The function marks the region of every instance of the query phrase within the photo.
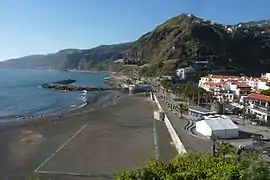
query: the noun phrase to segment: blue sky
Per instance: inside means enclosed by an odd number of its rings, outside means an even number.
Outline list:
[[[31,54],[50,53],[66,48],[90,48],[102,44],[108,44],[124,42],[136,40],[144,33],[148,32],[164,21],[176,15],[183,13],[192,13],[201,17],[223,23],[235,23],[241,21],[257,20],[261,19],[270,18],[270,0],[168,0],[0,0],[0,60],[5,60],[11,58],[19,57]]]

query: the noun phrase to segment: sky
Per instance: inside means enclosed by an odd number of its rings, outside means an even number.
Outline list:
[[[0,0],[0,61],[24,56],[32,54],[40,54],[53,53],[66,48],[74,48],[85,49],[100,45],[134,41],[143,34],[153,29],[158,25],[172,17],[184,13],[191,13],[199,17],[212,20],[220,23],[229,24],[246,21],[270,18],[270,0],[167,0]]]

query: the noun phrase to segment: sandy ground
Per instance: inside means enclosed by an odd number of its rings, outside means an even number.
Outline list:
[[[120,99],[116,98],[117,91],[104,96],[92,105],[81,109],[58,118],[44,118],[23,123],[4,124],[0,125],[0,175],[5,179],[12,180],[23,179],[34,171],[39,172],[41,179],[54,179],[58,180],[65,179],[92,179],[103,178],[111,179],[114,174],[124,170],[136,168],[148,160],[155,157],[154,141],[153,134],[153,110],[156,108],[154,103],[144,97],[137,97],[130,95],[121,95]],[[160,154],[161,160],[168,160],[176,155],[176,150],[170,143],[171,139],[163,122],[157,122],[157,126]]]

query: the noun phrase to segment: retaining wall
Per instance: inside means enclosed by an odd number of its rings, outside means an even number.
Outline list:
[[[155,94],[153,93],[151,96],[153,100],[154,100],[157,105],[160,111],[161,109],[165,114],[164,121],[170,135],[173,142],[175,146],[177,151],[179,154],[186,153],[186,150],[175,130],[171,123],[169,119],[159,102]]]

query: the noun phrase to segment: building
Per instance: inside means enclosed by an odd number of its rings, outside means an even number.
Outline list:
[[[264,79],[270,80],[270,73],[264,73],[266,74],[261,74],[261,78],[266,78]]]
[[[265,79],[260,79],[257,84],[257,89],[262,90],[268,90],[270,88],[270,84],[269,80]]]
[[[201,80],[199,82],[199,86],[206,82],[216,82],[214,83],[220,82],[233,81],[237,81],[241,78],[238,76],[234,76],[218,75],[211,75],[213,74],[210,75],[205,77],[201,77]]]
[[[255,114],[258,119],[267,124],[270,124],[270,96],[260,95],[262,94],[251,93],[247,98],[246,100],[247,108],[246,110],[248,113]]]
[[[220,116],[216,115],[217,116],[205,116],[203,120],[196,122],[196,131],[201,134],[208,137],[211,137],[212,134],[216,136],[220,139],[226,139],[235,138],[239,136],[239,130],[238,126],[233,123],[228,117],[224,116]]]
[[[209,110],[205,108],[198,106],[189,106],[188,113],[189,118],[193,120],[199,120],[204,116],[217,114],[217,112]]]
[[[251,88],[248,84],[240,82],[229,82],[228,85],[229,83],[230,90],[234,92],[236,96],[240,99],[242,96],[246,96],[251,93]]]
[[[180,68],[176,70],[176,74],[179,78],[181,80],[186,80],[189,73],[190,74],[195,73],[195,69],[191,67],[187,67],[183,68]]]
[[[201,77],[200,81],[199,82],[199,86],[202,87],[204,83],[209,82],[214,82],[216,83],[221,82],[225,82],[233,84],[233,83],[237,83],[241,84],[242,83],[246,85],[250,86],[252,91],[259,90],[266,90],[270,88],[270,73],[265,73],[267,74],[262,74],[261,77],[251,77],[241,76],[243,77],[236,76],[232,76],[214,75],[210,75],[205,77]]]

